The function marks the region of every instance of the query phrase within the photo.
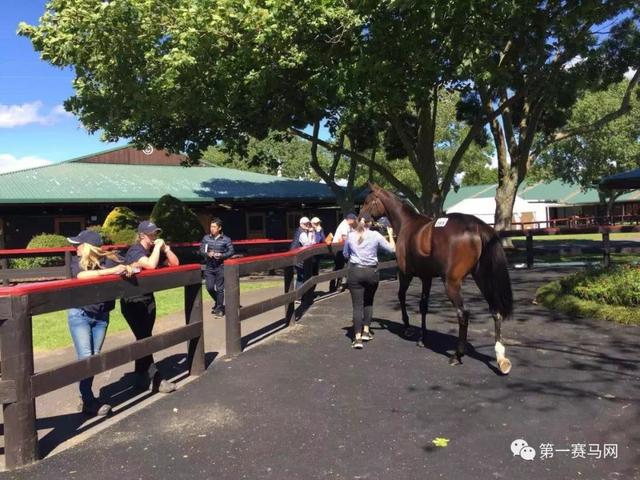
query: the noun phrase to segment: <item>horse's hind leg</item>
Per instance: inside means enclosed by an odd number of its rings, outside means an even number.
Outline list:
[[[453,279],[447,278],[445,281],[445,290],[448,297],[452,302],[456,309],[459,326],[459,334],[456,352],[450,360],[450,365],[460,365],[462,362],[462,357],[464,354],[467,341],[467,334],[469,319],[469,313],[464,307],[463,300],[460,292],[462,279]]]
[[[502,342],[501,332],[501,328],[502,316],[496,312],[492,312],[494,320],[495,326],[495,347],[496,359],[501,372],[506,375],[511,371],[512,365],[509,359],[505,355],[505,348]]]
[[[400,303],[402,315],[402,320],[404,324],[405,328],[404,336],[409,336],[411,333],[411,328],[409,323],[409,319],[406,307],[406,293],[413,277],[409,275],[399,272],[399,285],[398,298]]]
[[[418,346],[426,346],[427,342],[426,316],[428,312],[429,300],[430,292],[432,284],[432,278],[431,277],[427,278],[422,278],[422,291],[420,303],[421,323],[421,339],[418,343]]]
[[[505,349],[501,334],[501,324],[503,319],[501,314],[497,312],[490,290],[491,286],[477,274],[473,275],[475,281],[490,307],[491,313],[494,319],[495,331],[495,348],[496,358],[500,371],[505,375],[509,373],[512,367],[510,360],[505,355]]]

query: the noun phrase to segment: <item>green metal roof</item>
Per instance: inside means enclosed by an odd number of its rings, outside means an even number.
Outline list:
[[[557,203],[563,205],[599,204],[600,200],[597,189],[593,188],[582,191],[580,186],[563,182],[559,179],[550,182],[522,183],[518,191],[518,195],[525,200],[532,202]],[[462,187],[456,192],[452,192],[447,196],[444,206],[445,210],[463,200],[470,198],[487,198],[495,196],[497,184],[483,185]],[[640,190],[635,190],[619,197],[615,202],[640,201]]]
[[[0,174],[0,204],[85,203],[155,203],[162,195],[169,194],[183,201],[209,203],[214,201],[245,200],[297,200],[301,201],[334,200],[334,193],[324,184],[267,175],[219,167],[195,167],[83,163],[76,161],[68,161],[42,167]]]

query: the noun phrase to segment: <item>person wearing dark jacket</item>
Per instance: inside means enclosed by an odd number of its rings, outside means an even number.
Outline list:
[[[132,266],[135,270],[154,270],[164,265],[171,266],[179,266],[179,260],[168,245],[158,237],[162,230],[149,220],[140,223],[137,230],[138,236],[138,242],[130,247],[125,256],[125,264]],[[156,306],[154,294],[149,293],[121,299],[121,311],[137,340],[150,337],[156,320]],[[162,393],[170,393],[176,390],[176,384],[163,379],[154,362],[153,356],[149,355],[135,361],[136,389],[147,390],[151,384],[152,390]]]
[[[223,224],[221,218],[212,218],[210,225],[210,234],[204,236],[201,242],[200,251],[201,255],[205,258],[205,268],[204,272],[206,288],[208,292],[214,301],[212,312],[215,316],[224,316],[224,261],[234,255],[234,248],[231,240],[228,236],[224,235],[222,230]]]

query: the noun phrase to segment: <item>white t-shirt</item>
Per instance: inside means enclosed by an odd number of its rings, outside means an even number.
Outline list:
[[[300,244],[304,247],[309,246],[315,244],[315,232],[312,232],[304,231],[300,233],[299,240]]]
[[[333,243],[337,243],[342,242],[343,236],[347,237],[349,233],[353,230],[348,223],[346,219],[344,219],[337,228],[332,241]]]

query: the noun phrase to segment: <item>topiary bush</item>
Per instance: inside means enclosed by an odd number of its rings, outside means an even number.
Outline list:
[[[109,239],[109,243],[116,244],[131,244],[135,242],[136,238],[136,231],[139,221],[138,217],[132,210],[127,207],[115,207],[107,216],[102,226],[102,234]]]
[[[151,220],[163,230],[162,238],[169,242],[195,242],[201,240],[204,233],[202,226],[194,212],[181,201],[170,195],[165,195],[158,200],[151,213]]]
[[[28,257],[16,258],[11,260],[11,268],[28,269],[52,266],[57,266],[64,265],[64,255],[59,256],[37,257]],[[46,248],[53,248],[66,247],[71,246],[64,236],[60,235],[43,233],[33,237],[29,242],[26,249]]]

